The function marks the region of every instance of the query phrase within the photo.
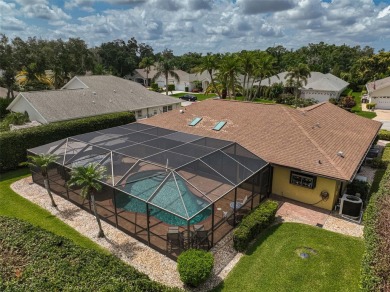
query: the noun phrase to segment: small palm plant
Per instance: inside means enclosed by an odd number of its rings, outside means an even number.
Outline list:
[[[72,169],[70,175],[72,176],[68,182],[68,186],[81,186],[81,196],[85,199],[91,199],[93,211],[99,227],[98,237],[100,238],[105,236],[103,231],[98,213],[96,208],[94,195],[96,191],[100,191],[102,189],[102,185],[97,181],[105,178],[106,167],[98,165],[97,163],[92,163],[86,166],[79,166]]]
[[[21,165],[26,165],[30,167],[35,167],[39,169],[40,170],[44,180],[44,184],[47,191],[51,200],[51,203],[53,207],[57,207],[56,203],[55,202],[50,189],[48,177],[48,168],[49,166],[57,161],[59,157],[56,155],[52,154],[48,153],[50,154],[42,154],[35,156],[30,156],[32,155],[27,156],[28,160],[28,161],[21,163]]]

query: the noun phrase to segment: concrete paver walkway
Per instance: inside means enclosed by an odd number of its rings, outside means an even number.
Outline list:
[[[357,237],[363,237],[363,225],[355,222],[349,221],[341,217],[337,213],[312,206],[272,194],[271,199],[278,201],[280,206],[276,214],[278,222],[292,222],[305,224],[319,227],[328,230],[346,235]]]

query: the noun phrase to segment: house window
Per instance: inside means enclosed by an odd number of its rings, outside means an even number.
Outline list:
[[[291,184],[300,186],[312,189],[314,189],[316,184],[316,177],[314,176],[309,175],[300,173],[298,172],[291,171],[290,178],[290,182]]]
[[[168,107],[168,111],[171,111],[172,109],[172,105],[169,105]]]
[[[153,114],[156,115],[157,115],[157,111],[158,110],[154,109]]]
[[[167,112],[168,108],[169,107],[165,106],[163,108],[163,112]]]
[[[142,118],[142,110],[138,110],[137,113],[137,118]]]

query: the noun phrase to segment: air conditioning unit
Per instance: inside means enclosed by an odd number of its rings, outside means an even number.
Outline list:
[[[346,194],[345,193],[341,199],[339,214],[345,218],[354,220],[358,220],[360,222],[361,217],[361,213],[363,206],[363,202],[361,198],[353,195]]]

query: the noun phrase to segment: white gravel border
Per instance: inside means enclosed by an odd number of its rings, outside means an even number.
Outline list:
[[[134,267],[138,270],[148,275],[151,279],[171,287],[177,287],[188,290],[181,281],[177,269],[177,263],[173,260],[144,244],[107,223],[102,221],[102,227],[105,233],[106,238],[97,238],[98,229],[96,221],[93,215],[75,205],[69,201],[53,193],[54,199],[58,206],[55,208],[51,206],[49,196],[44,188],[32,182],[31,176],[15,182],[11,185],[11,189],[21,196],[45,209],[68,225],[104,248],[108,250],[126,263]],[[225,279],[228,274],[238,262],[243,254],[237,252],[233,249],[231,232],[210,251],[214,254],[214,267],[213,274],[208,281],[196,289],[190,289],[193,291],[203,291],[208,290],[216,286]]]

